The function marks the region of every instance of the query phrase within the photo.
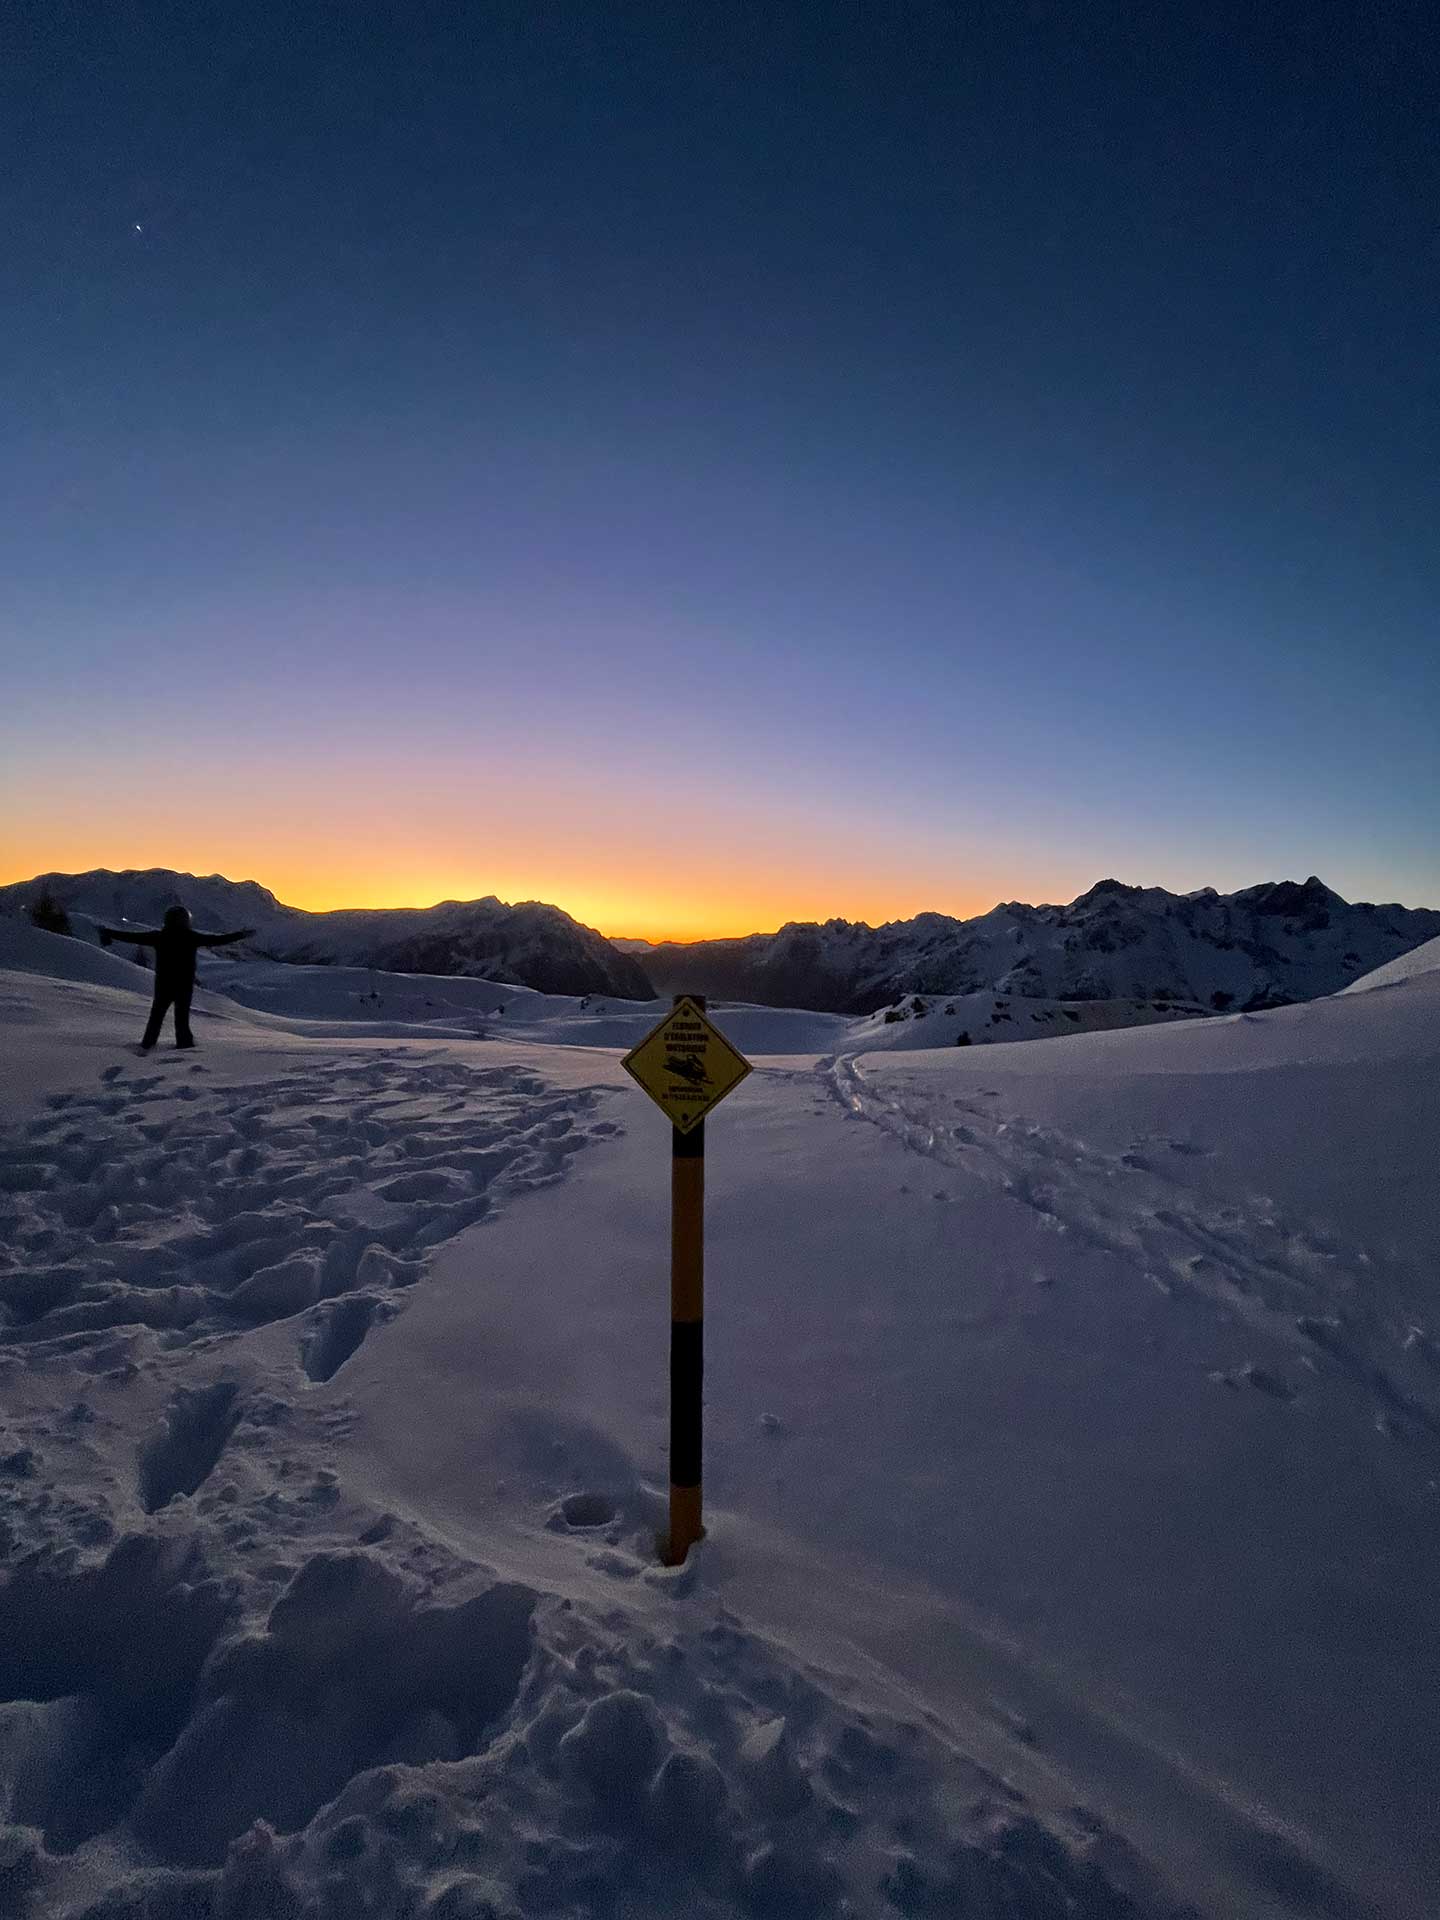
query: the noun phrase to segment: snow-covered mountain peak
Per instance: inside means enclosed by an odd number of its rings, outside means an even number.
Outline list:
[[[647,956],[647,969],[658,988],[861,1014],[899,1003],[910,995],[954,995],[994,990],[1031,999],[1132,1002],[1152,1009],[1188,1005],[1201,1012],[1255,1009],[1333,992],[1440,931],[1440,912],[1348,902],[1313,874],[1303,882],[1273,880],[1224,896],[1209,887],[1183,895],[1103,877],[1066,906],[1007,902],[966,921],[930,912],[875,928],[843,921],[786,925],[777,934],[689,945],[659,944]]]
[[[95,923],[157,924],[169,906],[185,904],[199,924],[213,928],[254,927],[254,950],[274,959],[444,975],[471,975],[555,993],[601,993],[622,999],[647,1000],[653,991],[639,962],[552,904],[532,901],[510,905],[491,894],[472,901],[449,900],[427,908],[373,908],[312,912],[286,905],[259,883],[154,869],[44,875],[0,889],[0,913],[24,914],[45,896],[72,919],[75,933],[93,933]]]

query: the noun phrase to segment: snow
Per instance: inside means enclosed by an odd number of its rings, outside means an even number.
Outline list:
[[[233,882],[218,874],[202,877],[166,869],[46,875],[0,887],[0,915],[24,916],[45,897],[67,912],[74,936],[98,941],[100,924],[155,926],[172,905],[186,905],[198,925],[212,930],[251,929],[253,951],[282,959],[491,976],[550,988],[601,991],[642,999],[652,990],[637,962],[554,906],[536,902],[505,904],[493,896],[465,902],[446,901],[427,908],[358,909],[312,912],[284,905],[254,881]]]
[[[718,1017],[758,1065],[708,1130],[707,1538],[681,1570],[660,1565],[666,1423],[668,1130],[618,1065],[659,1009],[538,995],[469,980],[246,964],[200,1002],[198,1053],[131,1054],[149,978],[116,956],[0,921],[0,1304],[0,1909],[23,1916],[570,1915],[1386,1916],[1433,1913],[1440,1575],[1439,970],[1281,1011],[964,1048],[918,1044],[958,1013],[892,1022],[725,1006]]]
[[[240,1004],[293,1019],[347,1024],[331,1030],[409,1035],[419,1026],[433,1037],[526,1039],[549,1045],[564,1044],[628,1050],[653,1027],[671,1002],[618,1000],[604,995],[556,995],[467,977],[385,973],[335,966],[241,964],[213,977],[218,988]],[[841,1017],[795,1009],[723,1006],[714,1010],[729,1036],[749,1052],[816,1052],[840,1043],[851,1025]]]
[[[786,925],[776,933],[687,944],[659,943],[643,957],[655,987],[859,1012],[895,1004],[917,993],[929,1000],[992,991],[1021,1001],[1110,1002],[1109,1026],[1147,1020],[1158,1002],[1182,1005],[1187,1012],[1268,1007],[1329,993],[1440,932],[1440,915],[1431,910],[1346,902],[1313,875],[1303,883],[1265,883],[1223,896],[1208,888],[1186,895],[1104,879],[1066,906],[1005,903],[966,921],[933,912],[876,927],[841,920]]]
[[[355,967],[234,960],[224,952],[199,956],[199,977],[206,987],[195,1004],[217,1018],[234,1018],[225,1001],[276,1017],[312,1036],[411,1038],[419,1028],[434,1039],[497,1037],[627,1050],[643,1038],[670,1004],[668,1000],[630,1001],[598,995],[556,995],[468,976],[395,973]],[[715,1001],[709,1011],[737,1046],[748,1054],[804,1054],[836,1049],[867,1051],[951,1046],[967,1035],[967,1045],[1104,1030],[1144,1022],[1192,1019],[1198,1010],[1187,1006],[1157,1007],[1131,1000],[1071,1002],[1009,996],[988,990],[959,996],[911,996],[896,1007],[855,1019],[839,1014]],[[0,965],[150,994],[152,982],[145,969],[74,939],[64,939],[0,917]]]
[[[19,919],[0,917],[0,970],[42,974],[49,978],[96,984],[150,996],[154,982],[145,970],[115,951],[102,950],[79,939],[66,939],[40,930]]]
[[[967,921],[932,912],[875,928],[842,920],[787,925],[774,934],[689,943],[608,941],[551,905],[483,899],[422,908],[309,912],[284,905],[257,883],[154,870],[46,875],[0,888],[0,915],[23,915],[44,895],[68,911],[75,936],[95,941],[99,922],[155,924],[171,904],[186,903],[202,926],[255,929],[248,956],[432,980],[424,1006],[390,1007],[390,1017],[433,1021],[436,1007],[471,1010],[477,1003],[436,992],[434,977],[485,976],[545,991],[642,1004],[654,990],[703,992],[719,1002],[864,1013],[940,1013],[948,1000],[962,1013],[944,1035],[877,1037],[875,1044],[904,1047],[1020,1037],[1013,1029],[1093,1031],[1235,1009],[1259,1009],[1331,993],[1440,932],[1440,912],[1347,902],[1319,880],[1268,882],[1222,896],[1209,887],[1185,895],[1103,879],[1067,906],[1004,903]],[[223,992],[232,979],[245,996],[268,990],[245,969],[245,949],[231,948],[209,960],[206,977]],[[375,992],[371,981],[353,989],[356,1000]],[[579,1043],[611,1044],[591,1031]]]
[[[1360,992],[1403,983],[1421,974],[1440,969],[1440,936],[1396,958],[1363,977],[1344,990],[1348,992]]]

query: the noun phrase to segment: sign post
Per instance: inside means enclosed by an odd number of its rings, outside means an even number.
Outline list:
[[[671,1011],[621,1063],[672,1122],[671,1181],[670,1529],[665,1555],[668,1565],[682,1565],[691,1546],[702,1537],[703,1322],[704,1316],[703,1233],[705,1115],[750,1072],[750,1065],[706,1017],[704,996],[676,995]]]

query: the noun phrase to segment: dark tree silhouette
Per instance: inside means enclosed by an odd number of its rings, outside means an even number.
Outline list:
[[[38,898],[29,908],[29,917],[32,924],[41,930],[67,936],[73,932],[68,914],[47,886],[41,892]]]

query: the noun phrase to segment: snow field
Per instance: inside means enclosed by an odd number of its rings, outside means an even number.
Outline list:
[[[212,1083],[210,1066],[159,1057],[156,1070],[128,1074],[107,1066],[97,1092],[50,1094],[43,1115],[0,1134],[6,1251],[0,1271],[7,1339],[49,1341],[110,1326],[139,1324],[192,1341],[221,1329],[289,1317],[323,1302],[337,1303],[303,1330],[312,1378],[342,1365],[348,1331],[364,1332],[353,1303],[357,1295],[382,1308],[386,1294],[415,1280],[424,1251],[485,1216],[498,1197],[558,1178],[568,1155],[584,1145],[592,1095],[552,1094],[524,1068],[474,1067],[383,1052],[355,1061],[321,1055],[301,1070],[281,1071],[258,1099]]]
[[[414,1039],[216,1004],[197,1055],[125,1056],[138,1002],[108,982],[0,974],[10,1077],[0,1154],[0,1912],[24,1920],[274,1920],[274,1916],[926,1915],[1126,1920],[1177,1914],[1421,1918],[1433,1886],[1434,1670],[1440,1422],[1433,1185],[1440,977],[1277,1014],[1018,1046],[865,1056],[835,1038],[766,1062],[727,1105],[710,1153],[709,1538],[681,1571],[656,1564],[664,1472],[664,1127],[567,1010],[558,1047],[529,1037]]]
[[[658,1567],[652,1545],[664,1508],[627,1457],[544,1404],[525,1408],[515,1476],[531,1540],[578,1561],[550,1582],[497,1577],[418,1518],[374,1501],[352,1448],[363,1413],[344,1392],[348,1371],[418,1295],[437,1248],[466,1260],[467,1230],[564,1175],[585,1146],[618,1139],[599,1056],[531,1051],[569,1074],[475,1052],[252,1039],[225,1026],[203,1052],[93,1065],[93,1081],[44,1093],[0,1135],[4,1223],[0,1546],[9,1572],[0,1591],[0,1890],[16,1915],[173,1915],[584,1913],[622,1901],[631,1913],[829,1914],[866,1889],[858,1911],[1006,1911],[1023,1897],[1039,1912],[1138,1913],[1098,1863],[1096,1829],[1057,1842],[1002,1776],[956,1757],[931,1728],[860,1707],[728,1612],[691,1569]],[[30,979],[25,1004],[62,1030],[78,1010],[119,1038],[134,1015],[105,990],[71,1003]],[[401,1391],[424,1445],[426,1380],[411,1373]],[[963,1784],[968,1813],[957,1823],[950,1799]]]
[[[1005,1781],[956,1765],[924,1727],[849,1711],[726,1619],[639,1634],[620,1608],[598,1617],[512,1581],[481,1586],[456,1567],[431,1569],[430,1590],[368,1549],[313,1551],[260,1618],[245,1622],[246,1581],[214,1577],[199,1525],[192,1534],[128,1535],[99,1566],[78,1572],[43,1557],[17,1569],[1,1601],[0,1687],[40,1695],[0,1715],[10,1792],[0,1870],[12,1895],[31,1889],[43,1909],[96,1915],[422,1913],[433,1916],[592,1911],[811,1914],[835,1911],[848,1877],[877,1884],[875,1911],[1130,1915],[1141,1911],[1101,1871],[1102,1831],[1069,1849],[1031,1818]],[[118,1828],[131,1858],[99,1903],[53,1904],[65,1867]],[[959,1839],[945,1792],[967,1794],[977,1838]]]

